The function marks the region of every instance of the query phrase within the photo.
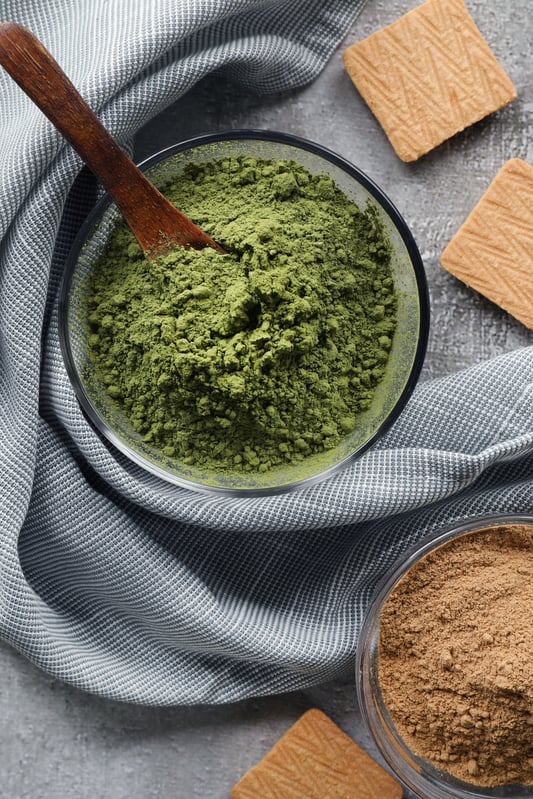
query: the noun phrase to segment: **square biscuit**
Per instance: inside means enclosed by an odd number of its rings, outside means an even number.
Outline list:
[[[462,0],[428,0],[395,21],[347,48],[343,53],[344,65],[351,79],[382,126],[398,156],[405,161],[414,161],[450,137],[510,102],[517,96],[516,89],[490,49]]]
[[[231,799],[334,799],[401,799],[402,789],[398,782],[393,778],[330,719],[318,709],[311,709],[304,714],[279,740],[270,751],[237,782],[230,794]]]
[[[533,329],[533,166],[517,157],[505,162],[484,194],[444,250],[440,259],[443,267],[465,283],[508,312],[529,328]]]

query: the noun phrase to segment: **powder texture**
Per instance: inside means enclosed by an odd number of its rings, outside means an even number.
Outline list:
[[[439,548],[412,568],[396,586],[384,605],[380,626],[379,677],[385,704],[400,735],[414,752],[432,761],[437,766],[470,783],[488,786],[511,783],[533,784],[533,525],[516,524],[493,528],[465,535]]]
[[[209,248],[199,251],[177,248],[153,264],[145,259],[129,230],[123,224],[114,231],[107,250],[93,271],[88,290],[89,349],[96,373],[143,439],[169,456],[201,468],[234,471],[265,471],[279,465],[298,462],[308,455],[334,447],[355,426],[358,415],[370,406],[376,385],[382,380],[396,324],[396,299],[391,272],[391,246],[373,205],[361,210],[342,193],[327,175],[313,176],[294,162],[232,157],[187,166],[183,175],[164,189],[166,196],[225,248],[226,256]]]

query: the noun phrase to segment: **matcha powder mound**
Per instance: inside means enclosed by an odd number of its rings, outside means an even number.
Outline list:
[[[363,211],[347,198],[327,175],[313,176],[293,161],[230,157],[186,166],[184,175],[163,189],[168,198],[226,249],[224,256],[209,248],[199,251],[178,248],[156,262],[148,263],[128,228],[119,224],[88,282],[89,353],[96,375],[145,441],[170,457],[202,469],[235,472],[256,472],[299,461],[309,455],[334,447],[355,426],[358,415],[370,406],[375,388],[383,377],[395,327],[396,300],[390,266],[392,248],[371,203]]]

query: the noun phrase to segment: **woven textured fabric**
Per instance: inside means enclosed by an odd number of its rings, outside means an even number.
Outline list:
[[[56,310],[57,291],[70,242],[94,200],[95,184],[72,151],[11,79],[0,69],[0,237],[0,630],[4,638],[51,675],[103,696],[149,704],[222,702],[306,686],[351,671],[362,615],[378,579],[404,550],[446,522],[480,513],[533,511],[533,348],[522,349],[449,377],[420,385],[402,415],[377,448],[330,480],[293,494],[249,499],[209,497],[182,489],[170,490],[106,446],[84,420],[70,386],[59,351]],[[317,74],[362,3],[358,2],[299,0],[34,0],[6,2],[3,17],[22,22],[42,39],[104,122],[122,143],[208,72],[222,69],[234,80],[257,92],[280,91],[304,84]]]

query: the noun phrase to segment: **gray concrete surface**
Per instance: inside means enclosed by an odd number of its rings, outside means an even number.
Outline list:
[[[432,329],[422,379],[434,378],[533,342],[533,334],[495,306],[456,281],[438,265],[439,254],[505,160],[516,155],[533,163],[533,84],[531,76],[531,5],[529,0],[501,3],[467,0],[471,13],[518,89],[519,97],[513,104],[468,129],[414,164],[403,164],[395,155],[380,127],[344,73],[340,55],[343,48],[417,5],[413,0],[370,0],[319,78],[309,87],[287,95],[261,98],[239,93],[221,78],[210,76],[137,136],[137,157],[202,132],[241,127],[269,128],[297,134],[322,143],[358,165],[383,187],[410,225],[425,262],[432,302]],[[249,700],[232,706],[152,709],[105,701],[69,688],[39,671],[6,644],[0,644],[0,797],[8,799],[145,799],[227,799],[231,786],[309,706],[318,706],[372,751],[360,721],[351,678],[288,695]]]

